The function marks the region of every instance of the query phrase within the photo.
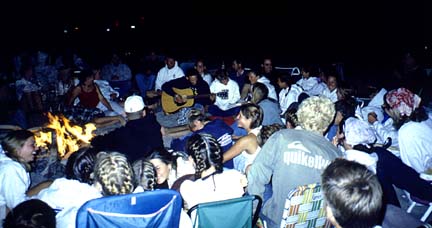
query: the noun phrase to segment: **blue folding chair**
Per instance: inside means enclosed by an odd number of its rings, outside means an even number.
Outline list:
[[[180,215],[182,208],[182,199],[179,193],[173,190],[156,190],[140,193],[104,197],[88,201],[79,210],[77,214],[76,227],[85,227],[89,228],[100,227],[117,227],[121,228],[132,227],[179,227]]]
[[[188,210],[188,215],[191,216],[192,212],[196,210],[195,216],[192,215],[193,227],[210,227],[215,228],[219,227],[224,228],[249,228],[254,226],[257,222],[262,203],[262,199],[258,196],[254,195],[248,195],[241,197],[227,200],[212,202],[198,204]],[[253,211],[254,206],[253,204],[254,200],[258,202],[254,213]]]

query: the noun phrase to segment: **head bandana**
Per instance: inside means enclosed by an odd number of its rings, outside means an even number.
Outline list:
[[[386,101],[392,109],[397,109],[399,112],[401,116],[410,116],[414,109],[418,108],[421,101],[421,98],[407,89],[403,88],[399,88],[391,91],[385,96]]]

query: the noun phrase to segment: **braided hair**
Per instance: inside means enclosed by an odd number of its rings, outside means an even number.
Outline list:
[[[104,151],[98,153],[96,163],[95,162],[94,174],[95,182],[98,182],[102,187],[102,192],[104,196],[126,194],[131,193],[134,189],[134,175],[133,170],[126,157],[122,154],[118,152],[102,152]]]
[[[145,159],[141,159],[134,162],[132,166],[135,176],[135,185],[143,187],[144,191],[150,191],[154,190],[154,188],[157,182],[157,175],[156,170],[154,166],[150,161]]]
[[[69,157],[66,164],[65,173],[67,179],[74,179],[79,181],[83,183],[92,184],[93,180],[91,176],[94,170],[95,161],[96,157],[96,151],[92,148],[87,147],[83,147]]]
[[[196,179],[200,179],[202,172],[208,169],[212,166],[214,166],[216,170],[216,173],[222,173],[223,169],[223,165],[222,150],[220,145],[215,138],[208,134],[201,133],[199,134],[195,134],[188,139],[187,144],[187,150],[188,154],[192,157],[195,163],[195,175]]]

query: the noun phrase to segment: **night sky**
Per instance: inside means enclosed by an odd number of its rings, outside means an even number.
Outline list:
[[[53,49],[69,46],[104,49],[116,47],[128,49],[146,50],[150,49],[163,50],[175,50],[187,55],[231,56],[235,55],[256,56],[271,55],[290,62],[350,61],[362,64],[397,61],[401,53],[407,50],[423,51],[428,44],[431,48],[427,19],[423,2],[412,3],[408,0],[402,3],[373,1],[287,1],[281,3],[271,0],[252,3],[244,1],[151,1],[129,2],[125,1],[92,3],[76,1],[59,1],[50,4],[50,9],[45,5],[17,1],[1,7],[2,49],[6,51],[25,48],[48,48]],[[135,30],[130,29],[131,24],[136,26]]]

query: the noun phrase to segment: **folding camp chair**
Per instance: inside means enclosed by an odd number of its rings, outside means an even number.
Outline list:
[[[189,209],[188,213],[191,217],[192,212],[196,210],[196,214],[192,216],[193,227],[211,227],[215,228],[219,227],[228,228],[241,228],[245,227],[249,228],[256,224],[257,222],[262,203],[262,199],[258,196],[254,195],[247,195],[242,197],[226,200],[199,204]],[[253,210],[254,206],[253,203],[255,200],[258,202],[254,213]]]
[[[410,202],[410,205],[407,210],[407,213],[411,213],[415,206],[426,206],[427,208],[425,212],[422,216],[420,220],[423,222],[427,221],[428,218],[432,212],[432,203],[414,196],[410,196],[409,192],[405,191],[406,195],[407,195]],[[424,173],[421,173],[420,176],[421,178],[426,180],[427,181],[432,184],[432,175]]]
[[[331,227],[331,223],[326,219],[325,209],[323,205],[323,197],[320,184],[310,184],[297,187],[289,192],[288,196],[285,202],[285,207],[281,223],[281,227],[291,228],[308,227],[308,228],[317,227],[324,228]]]
[[[182,200],[180,195],[177,191],[171,190],[156,190],[141,193],[104,197],[88,201],[79,210],[77,214],[76,227],[85,227],[89,228],[98,227],[116,227],[120,228],[133,227],[179,227],[180,215],[182,208]]]

